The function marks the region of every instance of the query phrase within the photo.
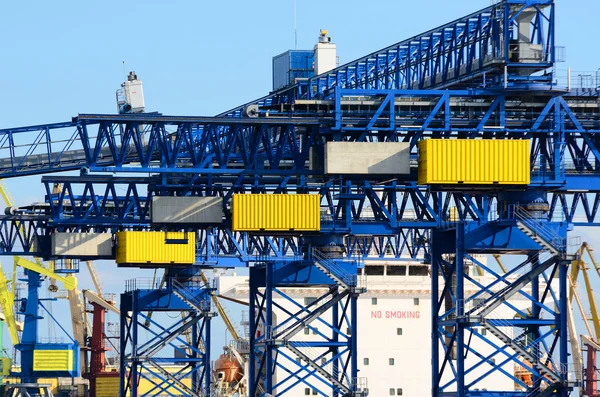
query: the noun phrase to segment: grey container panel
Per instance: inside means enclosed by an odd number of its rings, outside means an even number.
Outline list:
[[[325,157],[324,161],[326,174],[384,174],[389,175],[410,173],[410,147],[409,143],[392,142],[327,142],[325,148]]]
[[[108,258],[113,257],[112,248],[112,235],[108,233],[64,233],[58,232],[51,235],[51,252],[53,256],[75,257],[84,258],[88,257],[93,258],[101,257]]]
[[[160,224],[180,223],[191,224],[218,224],[223,222],[223,199],[219,197],[161,197],[155,196],[152,201],[151,210],[151,223]]]
[[[289,85],[289,78],[290,60],[289,51],[288,51],[273,58],[273,65],[272,63],[273,71],[272,75],[273,79],[273,91],[283,87]]]

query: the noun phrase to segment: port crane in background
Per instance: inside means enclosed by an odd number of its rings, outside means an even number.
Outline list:
[[[83,290],[84,299],[93,306],[93,323],[91,337],[89,344],[90,356],[90,364],[89,371],[83,374],[84,378],[88,379],[90,383],[90,397],[109,395],[116,395],[119,391],[119,373],[116,371],[107,371],[106,364],[107,359],[105,354],[108,349],[105,342],[108,338],[105,329],[105,314],[109,311],[114,313],[120,315],[119,309],[115,306],[116,300],[109,298],[109,301],[99,294],[89,290]]]
[[[598,362],[598,354],[600,343],[600,314],[593,288],[593,276],[597,283],[600,279],[600,268],[591,248],[585,241],[578,250],[578,258],[572,262],[569,278],[571,285],[569,293],[569,302],[575,302],[588,335],[579,335],[575,332],[571,333],[571,339],[577,341],[580,337],[581,341],[580,351],[573,354],[578,376],[583,378],[583,386],[581,394],[590,397],[596,397],[600,396],[599,392],[600,366]],[[583,300],[577,290],[582,285],[585,293]],[[581,358],[584,350],[586,359]]]
[[[247,396],[248,391],[247,386],[247,380],[249,352],[249,342],[248,335],[242,337],[213,290],[210,294],[214,306],[225,325],[232,338],[232,343],[228,344],[224,347],[224,352],[215,363],[213,368],[214,378],[214,389],[217,397]],[[202,270],[199,275],[206,288],[210,288],[211,286],[208,279]]]
[[[14,318],[14,295],[7,287],[7,282],[2,275],[0,279],[0,290],[2,309],[8,321],[14,348],[20,352],[21,365],[19,372],[11,372],[11,376],[21,379],[22,384],[12,384],[7,387],[7,394],[16,396],[25,395],[19,393],[33,392],[37,393],[42,389],[49,394],[49,386],[35,384],[38,378],[70,377],[75,378],[79,373],[79,345],[70,335],[54,318],[42,302],[46,299],[38,298],[38,293],[41,286],[42,276],[62,283],[67,290],[77,289],[77,279],[68,275],[63,275],[43,266],[20,257],[14,257],[14,265],[24,269],[28,290],[27,298],[23,298],[19,305],[18,314],[24,315],[24,324],[21,338],[18,337],[16,325],[10,318]],[[44,311],[49,318],[54,321],[71,341],[71,343],[43,343],[38,341],[38,325],[40,309]]]
[[[568,265],[573,259],[567,236],[573,227],[597,226],[600,168],[599,115],[588,110],[598,98],[598,88],[580,89],[559,81],[554,73],[560,47],[555,44],[555,6],[553,0],[505,0],[336,68],[294,82],[267,95],[213,117],[182,117],[157,114],[81,115],[67,122],[0,130],[0,175],[6,178],[84,169],[80,177],[48,175],[41,179],[47,190],[47,209],[28,208],[0,218],[0,254],[89,260],[114,258],[120,266],[166,267],[165,285],[130,280],[121,299],[121,396],[138,394],[138,381],[149,371],[160,380],[152,396],[172,387],[181,395],[210,394],[210,289],[197,277],[202,269],[250,266],[250,307],[249,392],[252,397],[283,394],[294,384],[312,385],[321,395],[366,396],[368,388],[358,371],[357,298],[364,290],[359,274],[362,259],[385,260],[387,251],[395,258],[424,256],[432,266],[432,397],[480,397],[548,395],[567,396],[573,386],[568,375]],[[523,162],[527,177],[516,189],[503,189],[496,180],[467,187],[462,180],[435,182],[419,177],[425,154],[419,149],[427,140],[445,143],[455,137],[470,143],[529,141],[529,157]],[[304,194],[320,195],[314,230],[236,227],[236,206],[231,203],[250,193],[272,200]],[[338,144],[380,144],[385,150],[403,143],[407,161],[389,172],[334,170],[327,161]],[[273,323],[274,293],[293,301],[277,287],[326,287],[326,294]],[[136,239],[168,249],[189,247],[194,251],[161,264],[149,255],[135,261],[128,256],[136,250],[113,253],[110,244],[114,238],[117,251]],[[505,276],[492,271],[472,255],[500,253],[529,256],[526,261],[508,267]],[[496,279],[489,285],[479,285],[478,293],[465,297],[465,261],[471,261]],[[336,335],[309,345],[296,337],[301,329],[318,322]],[[75,254],[57,251],[59,239],[99,239],[96,248]],[[506,377],[525,390],[481,390],[482,373]],[[162,213],[157,209],[189,208],[190,203],[223,211],[198,211],[207,217],[198,218]],[[147,315],[157,311],[185,313],[172,324],[159,324]],[[517,293],[531,302],[531,315],[505,303]],[[532,378],[530,386],[504,368],[513,364],[522,365]],[[164,371],[164,362],[191,364],[177,376]],[[144,343],[137,338],[147,319],[156,337]],[[492,357],[468,343],[473,337],[495,348]],[[165,346],[180,347],[185,359],[159,354]],[[274,379],[275,368],[294,368],[283,378]],[[511,312],[501,319],[490,315],[500,306]],[[64,184],[60,194],[50,192],[54,183]],[[181,336],[192,329],[191,346]],[[26,148],[18,154],[10,149],[16,143]],[[573,219],[578,210],[586,216],[584,220]],[[531,285],[532,294],[524,294],[525,285]],[[180,381],[191,378],[191,388]],[[548,290],[538,294],[541,282]],[[464,358],[478,357],[474,365]]]

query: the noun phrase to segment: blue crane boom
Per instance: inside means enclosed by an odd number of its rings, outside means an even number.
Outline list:
[[[550,69],[556,60],[554,5],[553,0],[511,0],[500,2],[449,23],[389,46],[329,71],[222,113],[218,116],[240,117],[248,106],[256,104],[263,108],[274,109],[284,104],[291,104],[296,100],[325,99],[334,97],[334,88],[350,89],[403,90],[419,89],[476,88],[500,87],[505,88],[523,88],[533,85],[551,87],[556,83]]]

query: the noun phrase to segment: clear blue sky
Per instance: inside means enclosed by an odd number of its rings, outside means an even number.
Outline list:
[[[124,79],[123,60],[127,71],[135,70],[143,81],[147,109],[173,115],[212,115],[267,94],[271,87],[271,57],[294,47],[293,0],[223,1],[70,1],[51,2],[8,1],[0,3],[0,128],[64,121],[79,113],[111,113],[115,111],[115,91]],[[415,1],[297,0],[298,49],[312,49],[320,29],[328,29],[343,63],[490,5],[490,0],[427,0]],[[600,58],[595,41],[600,35],[600,2],[596,0],[557,0],[557,43],[567,47],[567,62],[558,66],[564,70],[569,66],[578,71],[596,71],[600,66]],[[7,182],[18,204],[43,200],[43,191],[36,176]],[[107,291],[122,291],[124,277],[113,265],[105,264],[99,268]],[[87,274],[82,274],[81,283],[84,288],[91,288]]]

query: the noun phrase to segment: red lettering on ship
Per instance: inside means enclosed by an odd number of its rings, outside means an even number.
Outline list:
[[[386,311],[385,316],[385,318],[410,319],[416,319],[420,318],[420,311]]]
[[[420,311],[410,311],[392,310],[383,312],[381,311],[371,311],[371,319],[379,319],[383,318],[390,319],[420,319]]]

